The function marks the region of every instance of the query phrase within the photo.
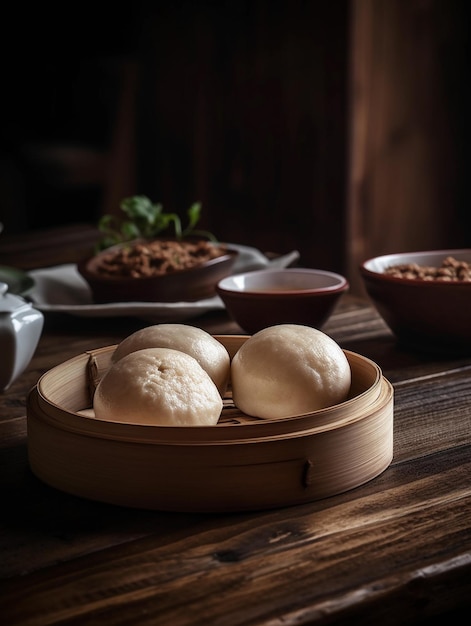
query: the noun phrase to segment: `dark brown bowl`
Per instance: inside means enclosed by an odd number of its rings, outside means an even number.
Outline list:
[[[278,324],[289,323],[301,324],[319,328],[325,323],[342,294],[348,290],[349,284],[345,277],[335,273],[321,270],[305,268],[289,268],[287,269],[271,269],[249,272],[230,276],[220,281],[217,286],[217,291],[233,319],[248,333],[252,334],[266,327]]]
[[[108,276],[96,271],[103,255],[109,253],[110,249],[104,251],[79,263],[77,269],[88,284],[92,292],[94,303],[130,302],[175,302],[194,301],[215,296],[217,283],[223,278],[230,274],[238,254],[236,250],[229,249],[224,247],[224,254],[193,267],[159,275],[146,277]]]
[[[385,274],[385,270],[393,265],[414,263],[423,266],[439,267],[446,257],[451,256],[458,260],[471,263],[471,248],[458,250],[442,250],[384,255],[367,260],[359,268],[367,292],[379,313],[400,342],[407,347],[432,353],[453,354],[471,354],[471,282],[430,280],[398,278]]]

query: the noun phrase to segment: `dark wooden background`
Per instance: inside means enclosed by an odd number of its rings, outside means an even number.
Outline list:
[[[302,264],[345,272],[357,289],[356,264],[370,255],[409,249],[471,246],[466,155],[469,143],[468,25],[465,0],[337,0],[330,2],[293,0],[183,1],[137,2],[101,16],[84,3],[51,10],[43,6],[24,15],[16,8],[5,11],[5,28],[22,32],[22,55],[11,45],[4,56],[3,114],[1,118],[0,215],[6,233],[77,221],[95,222],[102,212],[116,211],[122,196],[141,192],[182,215],[194,200],[203,202],[203,225],[223,239],[281,252],[298,248]]]

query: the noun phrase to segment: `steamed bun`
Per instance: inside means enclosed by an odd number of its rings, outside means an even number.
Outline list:
[[[247,415],[263,418],[277,418],[293,416],[311,412],[342,402],[347,398],[351,383],[351,371],[349,363],[343,351],[335,341],[321,331],[307,326],[292,324],[283,324],[263,329],[249,338],[240,348],[233,358],[231,368],[233,399],[236,406]]]
[[[139,349],[155,347],[168,348],[184,352],[195,358],[212,379],[223,397],[228,383],[230,372],[230,358],[226,348],[220,342],[207,332],[199,328],[183,324],[162,323],[141,329],[130,335],[119,344],[112,356],[112,361],[116,362],[124,356]]]
[[[220,416],[223,404],[219,391],[209,375],[192,356],[180,351],[166,348],[148,348],[132,352],[111,365],[99,383],[94,394],[93,407],[96,418],[110,421],[170,426],[192,426],[216,424]]]

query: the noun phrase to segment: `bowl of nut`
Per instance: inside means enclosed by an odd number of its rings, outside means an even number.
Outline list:
[[[230,273],[238,254],[236,250],[202,239],[180,241],[168,238],[159,239],[141,239],[113,246],[77,264],[77,268],[82,277],[88,282],[95,303],[125,302],[161,302],[194,301],[214,296],[217,282]]]
[[[362,263],[359,269],[368,295],[379,313],[402,345],[430,353],[453,354],[471,354],[471,249],[449,249],[441,250],[390,254],[372,258]]]
[[[121,219],[106,214],[99,222],[99,229],[104,233],[100,248],[94,255],[77,263],[77,270],[89,285],[94,303],[133,302],[162,302],[195,301],[214,296],[217,283],[230,273],[238,255],[238,251],[218,242],[211,233],[195,229],[202,208],[197,202],[188,209],[188,226],[183,230],[179,216],[175,213],[164,213],[161,204],[151,202],[146,196],[135,196],[123,200],[120,206],[125,216]],[[173,223],[174,230],[169,236],[168,229]]]

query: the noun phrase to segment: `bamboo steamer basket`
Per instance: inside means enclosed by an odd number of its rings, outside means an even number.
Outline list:
[[[352,370],[352,384],[349,398],[343,403],[307,414],[282,419],[264,420],[247,417],[233,405],[229,386],[220,420],[216,426],[174,427],[107,422],[95,419],[91,408],[94,388],[111,363],[111,356],[116,346],[107,346],[78,355],[44,374],[29,394],[27,404],[28,452],[31,469],[39,479],[55,488],[80,497],[127,507],[180,512],[224,512],[268,509],[314,501],[352,489],[378,476],[391,464],[393,453],[393,388],[374,362],[356,353],[345,351]],[[215,336],[228,350],[232,357],[248,336]]]

